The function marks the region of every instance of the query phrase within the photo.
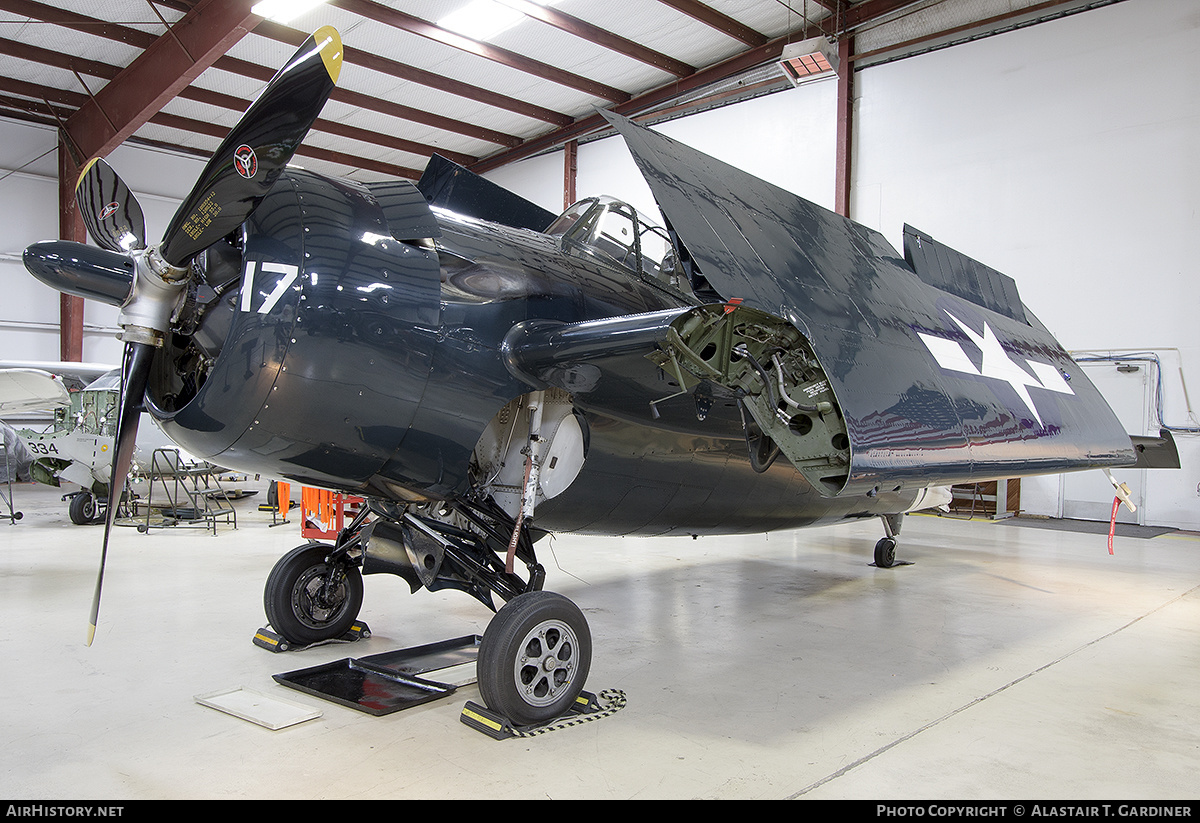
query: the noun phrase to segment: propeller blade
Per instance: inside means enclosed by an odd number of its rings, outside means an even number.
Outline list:
[[[76,200],[90,235],[101,248],[124,253],[145,248],[145,220],[140,204],[122,180],[102,158],[93,158],[83,170],[77,182],[75,193]]]
[[[87,640],[88,647],[92,644],[97,624],[109,539],[131,464],[144,397],[155,347],[151,344],[130,342],[125,346],[116,432],[109,486],[109,495],[100,566],[91,607]]]
[[[177,268],[244,222],[267,194],[313,124],[335,86],[342,60],[342,43],[336,30],[328,26],[316,30],[276,75],[225,138],[172,219],[160,248],[164,261]]]

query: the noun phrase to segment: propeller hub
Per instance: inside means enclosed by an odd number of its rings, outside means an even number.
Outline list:
[[[185,289],[189,270],[172,266],[162,258],[157,249],[153,248],[131,253],[137,267],[131,295],[122,307],[119,322],[123,330],[122,339],[126,342],[148,343],[157,347],[162,344],[173,313]]]

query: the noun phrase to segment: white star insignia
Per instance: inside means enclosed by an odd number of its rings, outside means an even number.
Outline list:
[[[960,344],[954,341],[917,332],[919,336],[942,368],[951,371],[1000,380],[1009,384],[1037,421],[1039,427],[1044,424],[1029,392],[1029,388],[1039,388],[1057,393],[1074,395],[1073,391],[1054,365],[1025,360],[1025,364],[1033,373],[1033,377],[1005,352],[990,325],[985,322],[982,336],[953,315],[946,313],[981,351],[983,355],[982,366],[977,369]]]

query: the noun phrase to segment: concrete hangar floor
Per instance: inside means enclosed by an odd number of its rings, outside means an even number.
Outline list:
[[[114,530],[96,642],[84,645],[99,552],[100,527],[72,526],[58,490],[23,483],[12,488],[21,521],[0,520],[0,700],[0,795],[27,799],[338,798],[1195,799],[1200,762],[1200,689],[1200,534],[1176,532],[1151,539],[1117,538],[1111,557],[1103,535],[923,515],[906,520],[898,557],[912,563],[882,570],[871,563],[879,522],[737,538],[605,539],[559,536],[539,556],[548,569],[547,588],[570,596],[587,615],[596,645],[587,691],[622,690],[627,704],[615,714],[533,737],[496,740],[459,721],[466,702],[480,699],[472,683],[439,700],[377,717],[279,685],[271,675],[484,632],[490,612],[461,592],[410,593],[400,578],[368,575],[362,618],[373,631],[370,639],[278,654],[251,643],[263,623],[262,586],[275,561],[301,540],[297,509],[291,525],[273,528],[257,494],[238,503],[237,529]],[[318,711],[320,716],[276,731],[195,702],[195,697],[241,687]]]

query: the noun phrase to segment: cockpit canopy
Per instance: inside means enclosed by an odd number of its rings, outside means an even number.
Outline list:
[[[677,285],[675,256],[671,242],[665,230],[648,220],[628,204],[610,197],[593,197],[581,201],[572,206],[552,223],[544,233],[562,237],[565,244],[573,245],[601,255],[626,267],[672,285]]]

